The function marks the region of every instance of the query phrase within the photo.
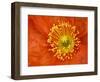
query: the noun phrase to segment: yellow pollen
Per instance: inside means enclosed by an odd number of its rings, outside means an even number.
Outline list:
[[[76,26],[73,26],[68,22],[69,23],[65,22],[60,22],[57,24],[53,24],[52,28],[51,28],[49,33],[48,36],[48,40],[47,41],[50,45],[50,49],[48,49],[54,53],[54,57],[55,56],[60,60],[64,61],[66,59],[72,59],[72,57],[74,54],[75,53],[76,53],[80,44],[80,40],[78,36],[79,32],[76,28]]]

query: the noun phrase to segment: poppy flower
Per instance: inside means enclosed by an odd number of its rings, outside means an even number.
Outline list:
[[[43,16],[29,15],[28,18],[28,66],[41,66],[58,65],[62,65],[79,64],[87,64],[88,58],[88,44],[87,39],[88,35],[87,30],[88,18],[86,17],[76,17],[52,16]]]

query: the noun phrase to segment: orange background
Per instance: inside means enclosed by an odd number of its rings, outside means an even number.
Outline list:
[[[88,58],[88,44],[87,39],[88,33],[86,32],[88,32],[87,28],[88,29],[87,25],[88,23],[88,18],[86,17],[69,17],[53,16],[43,16],[29,15],[28,18],[28,66],[40,66],[57,65],[78,64],[87,64]],[[61,61],[55,57],[54,58],[54,53],[49,51],[48,52],[49,46],[48,42],[47,44],[48,34],[53,24],[56,24],[59,19],[59,21],[70,22],[70,24],[75,25],[80,34],[79,35],[80,41],[81,39],[80,49],[79,53],[73,56],[74,57],[70,60]]]

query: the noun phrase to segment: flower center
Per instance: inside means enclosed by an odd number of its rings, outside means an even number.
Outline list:
[[[74,39],[70,36],[64,35],[62,36],[61,36],[60,40],[59,38],[58,46],[62,53],[68,53],[72,50],[70,49],[73,49],[74,45]]]
[[[78,52],[80,41],[78,36],[79,32],[76,28],[76,26],[72,26],[72,25],[66,22],[60,22],[57,24],[53,24],[52,28],[51,28],[49,33],[48,36],[48,40],[47,41],[50,45],[50,49],[48,49],[54,53],[54,57],[55,56],[59,59],[64,61],[67,57],[67,59],[72,59],[72,56]]]

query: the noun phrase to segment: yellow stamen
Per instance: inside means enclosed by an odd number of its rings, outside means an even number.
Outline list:
[[[80,46],[80,41],[78,36],[79,32],[76,28],[76,26],[72,26],[69,22],[60,22],[60,20],[58,24],[53,24],[52,29],[51,27],[50,31],[48,35],[48,40],[46,41],[50,44],[51,48],[52,49],[48,49],[54,53],[54,57],[55,56],[59,59],[63,61],[67,58],[68,59],[72,59],[72,56],[75,55],[73,54],[77,52],[78,48],[79,44]]]

